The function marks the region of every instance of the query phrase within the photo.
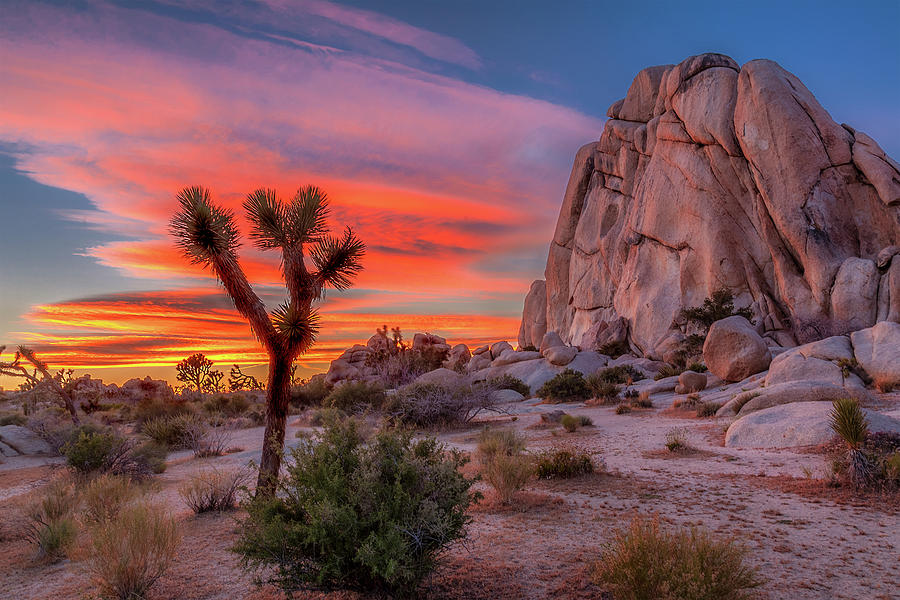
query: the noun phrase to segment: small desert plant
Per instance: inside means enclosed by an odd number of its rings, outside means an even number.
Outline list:
[[[175,521],[167,515],[165,509],[145,502],[139,502],[122,507],[116,516],[94,527],[87,565],[99,585],[102,596],[119,600],[132,600],[145,598],[148,591],[166,571],[175,557],[180,538]]]
[[[742,408],[749,402],[755,398],[760,396],[761,392],[756,391],[752,392],[745,392],[737,397],[734,406],[734,410],[735,414],[739,413]]]
[[[503,374],[502,376],[490,379],[489,384],[498,390],[505,389],[514,390],[527,398],[531,395],[530,387],[523,381],[509,374]]]
[[[697,411],[697,417],[704,418],[712,417],[716,415],[717,411],[722,407],[723,404],[709,401],[703,403],[698,406]]]
[[[348,413],[356,413],[368,409],[379,410],[382,406],[386,397],[383,387],[362,382],[346,382],[332,390],[324,400],[322,406],[336,408]]]
[[[123,507],[140,494],[140,488],[127,477],[104,474],[90,481],[82,490],[83,509],[81,513],[82,520],[88,525],[102,523],[116,517]]]
[[[144,422],[141,427],[142,434],[154,442],[168,447],[174,450],[190,448],[192,432],[203,425],[201,419],[191,413],[181,413],[174,415],[155,417]]]
[[[230,417],[236,417],[244,414],[250,406],[250,403],[243,394],[237,393],[231,393],[229,394],[218,394],[207,399],[202,404],[204,411],[210,414],[215,414],[220,413]]]
[[[641,391],[636,398],[632,398],[631,401],[632,406],[639,408],[652,408],[653,406],[649,391]]]
[[[848,460],[847,475],[850,483],[859,488],[866,487],[872,483],[875,472],[875,463],[863,448],[869,431],[867,418],[855,399],[847,398],[842,398],[834,401],[830,417],[830,423],[833,430],[844,442],[848,449]]]
[[[604,549],[598,562],[593,566],[592,577],[597,584],[610,587],[617,600],[743,600],[753,597],[752,592],[762,584],[756,568],[750,565],[747,549],[730,539],[717,540],[707,531],[699,529],[667,531],[662,529],[657,518],[650,520],[636,516],[628,528],[617,532],[612,540]]]
[[[749,308],[734,308],[734,297],[731,291],[723,288],[713,292],[712,296],[705,299],[702,306],[682,309],[679,315],[686,321],[700,326],[705,333],[714,322],[733,316],[742,316],[751,321],[753,315]]]
[[[179,488],[179,493],[190,509],[197,513],[231,510],[236,507],[238,491],[248,482],[251,473],[245,468],[228,471],[220,471],[213,469],[200,472]]]
[[[28,418],[24,414],[20,413],[7,413],[0,416],[0,426],[13,425],[24,426],[28,422]]]
[[[309,422],[311,426],[316,427],[322,426],[329,423],[346,418],[348,415],[339,409],[327,407],[313,410],[309,418]]]
[[[621,403],[616,406],[615,414],[620,415],[630,413],[632,410],[632,406],[626,403]]]
[[[478,443],[478,452],[479,458],[483,464],[498,455],[514,455],[524,452],[526,445],[526,440],[524,436],[518,432],[512,429],[483,429],[479,436]]]
[[[301,382],[300,385],[293,386],[291,390],[291,403],[297,406],[321,406],[325,398],[327,397],[331,390],[324,377],[319,376],[310,378],[308,381]]]
[[[707,372],[708,368],[704,363],[698,362],[694,362],[687,366],[687,370],[693,371],[697,373],[702,373]]]
[[[73,516],[80,502],[78,491],[71,482],[57,481],[48,486],[45,494],[30,507],[27,512],[28,523],[25,536],[36,545],[38,558],[54,561],[63,558],[78,534],[77,524]]]
[[[577,421],[579,426],[586,427],[593,426],[593,422],[591,418],[585,415],[574,415],[574,417]]]
[[[684,372],[687,368],[671,365],[664,365],[654,377],[654,380],[659,380],[670,377],[677,376]]]
[[[168,454],[168,447],[152,441],[148,441],[134,447],[132,451],[132,456],[135,462],[139,464],[145,464],[150,472],[157,474],[163,473],[166,469],[166,461]]]
[[[545,400],[553,403],[583,401],[591,397],[591,390],[589,389],[584,377],[580,372],[570,369],[566,369],[543,384],[538,391],[537,395]]]
[[[682,452],[688,450],[689,446],[686,440],[685,431],[680,428],[675,428],[668,431],[666,434],[665,448],[670,452]]]
[[[631,351],[627,341],[621,340],[622,341],[611,342],[601,345],[598,349],[598,353],[609,356],[613,358],[617,358],[622,355],[626,354]]]
[[[302,441],[291,452],[286,475],[280,483],[281,493],[274,496],[259,496],[246,504],[248,514],[234,550],[241,555],[243,567],[263,572],[272,582],[287,590],[309,587],[349,588],[410,594],[434,568],[440,554],[455,541],[464,538],[468,507],[475,497],[469,490],[473,482],[458,471],[467,461],[459,452],[446,449],[432,438],[413,440],[410,433],[386,429],[368,441],[364,440],[354,419],[348,419],[327,425],[321,435]]]
[[[622,384],[629,384],[644,379],[644,374],[631,365],[619,365],[602,369],[593,374],[596,376],[595,381]]]
[[[494,457],[484,465],[482,473],[485,480],[494,488],[503,504],[509,504],[516,492],[522,489],[534,473],[534,468],[532,458],[524,454],[506,455],[501,454]]]
[[[572,433],[576,431],[580,424],[577,418],[573,416],[568,414],[564,414],[561,418],[560,423],[564,429],[568,432]]]
[[[533,345],[525,345],[527,346],[520,347],[519,350],[521,352],[529,351],[533,352],[538,351],[538,348]]]
[[[186,414],[191,414],[195,411],[190,404],[182,400],[153,398],[143,398],[138,403],[134,412],[134,416],[140,426],[150,420],[165,417],[169,417]]]
[[[620,390],[619,385],[613,382],[599,379],[596,374],[591,374],[586,381],[591,392],[592,397],[598,399],[604,404],[609,404],[614,402],[618,399]]]
[[[223,456],[227,451],[229,447],[230,436],[229,432],[223,425],[219,424],[214,425],[200,422],[196,422],[186,433],[188,447],[193,451],[195,458],[202,458]]]
[[[415,383],[401,388],[385,402],[384,411],[395,423],[406,426],[427,427],[437,427],[468,423],[483,412],[502,412],[493,394],[496,389],[489,382],[473,382],[468,379],[456,384]]]
[[[589,455],[561,449],[546,451],[538,455],[536,465],[537,476],[542,479],[569,478],[592,473],[594,469],[594,465]]]
[[[112,464],[122,453],[126,445],[125,439],[110,431],[102,431],[92,427],[82,426],[74,437],[62,447],[62,451],[67,460],[67,464],[76,471],[83,474],[99,471],[109,471]]]

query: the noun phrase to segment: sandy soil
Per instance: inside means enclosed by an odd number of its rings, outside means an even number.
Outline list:
[[[533,481],[510,508],[501,506],[481,483],[486,499],[473,509],[469,540],[456,546],[422,592],[430,598],[603,598],[605,594],[589,582],[588,567],[615,529],[625,526],[634,514],[654,515],[671,524],[702,526],[745,542],[767,580],[760,597],[801,599],[900,599],[900,510],[897,503],[877,498],[859,499],[825,487],[821,481],[828,469],[826,457],[809,449],[769,451],[725,449],[722,444],[726,423],[656,408],[615,416],[613,408],[578,405],[545,406],[528,401],[509,407],[512,414],[488,419],[490,426],[511,426],[526,432],[531,450],[565,445],[583,449],[605,463],[608,472],[566,481]],[[152,495],[168,504],[181,525],[183,540],[177,563],[152,591],[153,600],[254,598],[268,600],[284,597],[272,588],[256,588],[228,550],[235,538],[236,513],[194,516],[176,493],[178,486],[202,468],[232,468],[258,459],[262,428],[234,431],[231,444],[246,450],[215,459],[195,459],[187,452],[173,454]],[[87,598],[94,589],[78,558],[51,565],[33,562],[31,548],[23,535],[22,507],[28,494],[65,472],[59,464],[36,464],[35,459],[11,459],[0,468],[0,599]],[[541,427],[540,413],[559,408],[591,417],[595,425],[570,434],[558,427]],[[481,423],[466,430],[440,433],[442,441],[472,451]],[[666,433],[675,428],[682,429],[694,452],[674,455],[664,450]],[[358,595],[306,593],[295,598],[354,598]],[[900,409],[900,397],[881,398],[885,411]],[[292,443],[299,427],[294,419],[287,436]],[[655,406],[667,405],[666,398],[655,399]]]

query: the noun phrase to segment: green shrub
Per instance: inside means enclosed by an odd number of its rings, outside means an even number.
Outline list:
[[[630,352],[630,348],[627,341],[621,340],[623,341],[611,342],[604,344],[598,348],[598,353],[615,358],[621,356]]]
[[[78,530],[74,515],[80,502],[78,491],[71,482],[58,481],[49,485],[44,496],[28,507],[26,536],[36,547],[38,558],[54,561],[63,558],[77,537]]]
[[[576,431],[579,426],[579,420],[572,416],[573,415],[565,414],[560,418],[560,423],[565,430],[571,433]]]
[[[312,413],[309,420],[311,426],[316,427],[322,426],[329,423],[346,418],[347,414],[340,410],[335,408],[326,407],[324,408],[315,409]]]
[[[830,417],[830,424],[835,433],[843,440],[847,447],[847,457],[848,461],[846,475],[852,485],[858,488],[864,488],[873,484],[877,474],[877,462],[863,447],[869,434],[868,421],[864,413],[855,399],[847,398],[842,398],[834,401]]]
[[[591,375],[595,377],[593,381],[619,384],[629,384],[644,379],[643,373],[636,369],[631,365],[621,365],[602,369]]]
[[[620,389],[619,385],[613,382],[605,381],[599,379],[595,377],[596,373],[588,377],[587,383],[593,397],[599,400],[604,404],[612,403],[618,400]]]
[[[245,413],[250,406],[250,403],[243,394],[237,393],[229,394],[218,394],[207,399],[203,403],[202,408],[209,414],[223,414],[230,417],[236,417]]]
[[[527,399],[531,394],[530,387],[523,381],[509,374],[503,374],[502,376],[489,380],[489,384],[498,390],[505,389],[513,390],[521,394]]]
[[[297,386],[292,387],[291,394],[291,403],[297,406],[321,406],[331,390],[330,386],[325,382],[324,376],[315,376]]]
[[[137,403],[134,413],[134,417],[139,425],[147,421],[164,417],[173,417],[178,415],[193,414],[194,410],[192,406],[186,401],[173,399],[143,398]]]
[[[679,366],[669,365],[664,365],[660,370],[654,377],[654,380],[659,380],[670,377],[677,376],[684,372],[688,368]]]
[[[67,464],[78,472],[84,474],[102,470],[108,470],[113,460],[122,452],[126,442],[122,437],[112,432],[97,431],[92,428],[81,427],[74,438],[63,447],[62,451],[67,460]]]
[[[537,476],[542,479],[569,478],[591,473],[595,470],[590,456],[582,453],[577,453],[567,450],[545,451],[537,456]]]
[[[701,404],[697,409],[697,417],[703,418],[714,417],[719,409],[723,406],[721,403],[712,402],[708,401]]]
[[[702,306],[682,309],[679,315],[687,322],[696,324],[707,331],[714,322],[733,316],[742,316],[749,320],[753,317],[752,312],[747,308],[734,309],[734,297],[731,291],[723,288],[715,291],[712,296],[705,299]]]
[[[693,371],[699,373],[703,373],[708,370],[707,366],[703,363],[699,362],[694,362],[687,366],[687,370]]]
[[[0,416],[0,426],[12,425],[23,426],[28,422],[28,418],[24,414],[18,413],[7,413]]]
[[[566,369],[543,384],[537,393],[538,396],[547,401],[554,403],[583,401],[591,398],[591,392],[583,376],[580,372],[570,369]]]
[[[292,452],[280,485],[283,493],[267,498],[260,497],[245,504],[248,514],[241,527],[240,537],[235,547],[245,568],[258,571],[286,591],[306,587],[347,588],[410,594],[434,568],[440,554],[453,542],[464,537],[469,518],[465,512],[475,497],[469,492],[473,482],[458,472],[467,461],[458,451],[446,449],[431,437],[414,441],[409,433],[386,430],[367,442],[363,439],[354,420],[350,419],[328,425],[315,440],[302,440]]]
[[[135,447],[132,452],[132,456],[137,463],[146,465],[149,471],[155,474],[163,473],[166,469],[166,461],[168,454],[168,447],[152,441],[148,441]]]
[[[142,434],[157,444],[166,446],[173,450],[190,448],[193,432],[203,425],[203,421],[191,413],[179,414],[154,418],[144,422],[141,428]]]
[[[332,390],[321,404],[326,407],[336,408],[347,413],[356,413],[368,409],[379,410],[383,405],[386,397],[384,389],[380,386],[361,382],[346,382]]]
[[[630,413],[632,409],[630,405],[626,403],[622,403],[617,406],[615,410],[615,414],[620,415]]]
[[[596,584],[610,587],[617,600],[744,600],[754,597],[753,591],[763,583],[756,568],[750,565],[747,550],[730,539],[718,540],[704,529],[665,531],[660,528],[658,519],[648,520],[638,517],[633,520],[629,528],[617,532],[612,540],[604,549],[599,560],[592,568],[592,577]]]
[[[168,568],[175,558],[180,540],[177,523],[167,513],[166,509],[143,502],[125,506],[112,518],[98,525],[92,532],[87,567],[100,586],[101,597],[129,600],[145,598],[147,593]]]

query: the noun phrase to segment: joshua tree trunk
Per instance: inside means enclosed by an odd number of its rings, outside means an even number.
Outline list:
[[[265,495],[270,495],[274,493],[277,485],[285,439],[286,420],[290,398],[292,360],[280,354],[270,358],[267,394],[266,425],[256,492]]]
[[[184,253],[192,261],[211,268],[233,301],[238,312],[247,319],[253,331],[269,356],[266,423],[257,489],[258,495],[271,495],[276,491],[283,449],[293,360],[307,351],[314,343],[318,330],[318,316],[311,303],[321,298],[324,288],[347,289],[360,269],[365,246],[349,227],[340,238],[329,235],[326,220],[329,213],[327,197],[318,187],[306,186],[287,204],[276,197],[274,190],[260,189],[250,194],[244,204],[252,228],[251,235],[260,249],[281,249],[282,268],[289,299],[269,314],[265,305],[252,289],[238,259],[239,236],[233,213],[214,205],[207,190],[199,187],[185,188],[179,195],[180,210],[171,221],[171,230]],[[309,246],[310,266],[306,261],[304,246]]]

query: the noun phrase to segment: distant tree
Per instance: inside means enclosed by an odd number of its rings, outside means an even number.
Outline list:
[[[65,375],[63,371],[58,372],[59,378],[52,376],[46,363],[38,359],[34,351],[24,346],[19,346],[12,361],[0,361],[0,375],[24,378],[27,390],[35,390],[41,387],[45,387],[51,389],[64,407],[69,413],[75,425],[80,424],[80,420],[77,414],[73,395],[61,383],[64,379]],[[32,365],[31,371],[21,362],[23,358]],[[71,380],[73,371],[69,370],[67,379]],[[0,346],[0,356],[4,351],[6,346]]]
[[[251,390],[262,390],[262,385],[254,376],[243,373],[239,365],[234,364],[230,371],[229,379],[228,382],[230,391]]]
[[[213,361],[207,358],[201,353],[197,353],[179,362],[176,368],[176,378],[180,381],[184,382],[189,387],[193,386],[198,392],[203,391],[213,392],[218,391],[219,385],[223,376],[222,372],[212,370]]]
[[[171,230],[184,254],[193,262],[209,267],[216,275],[238,311],[248,322],[269,356],[266,423],[257,489],[258,494],[272,495],[276,489],[284,444],[286,420],[290,397],[292,366],[294,359],[309,350],[317,337],[319,318],[311,303],[321,298],[327,285],[340,290],[350,287],[353,277],[360,271],[365,245],[348,226],[340,237],[330,235],[327,221],[329,206],[326,194],[317,187],[308,186],[299,190],[289,202],[283,202],[272,189],[258,189],[248,195],[243,205],[251,226],[251,235],[257,247],[264,250],[280,250],[282,272],[289,298],[269,314],[264,304],[251,287],[237,257],[240,239],[233,212],[212,204],[208,189],[200,187],[184,188],[178,196],[180,209],[171,222]]]

